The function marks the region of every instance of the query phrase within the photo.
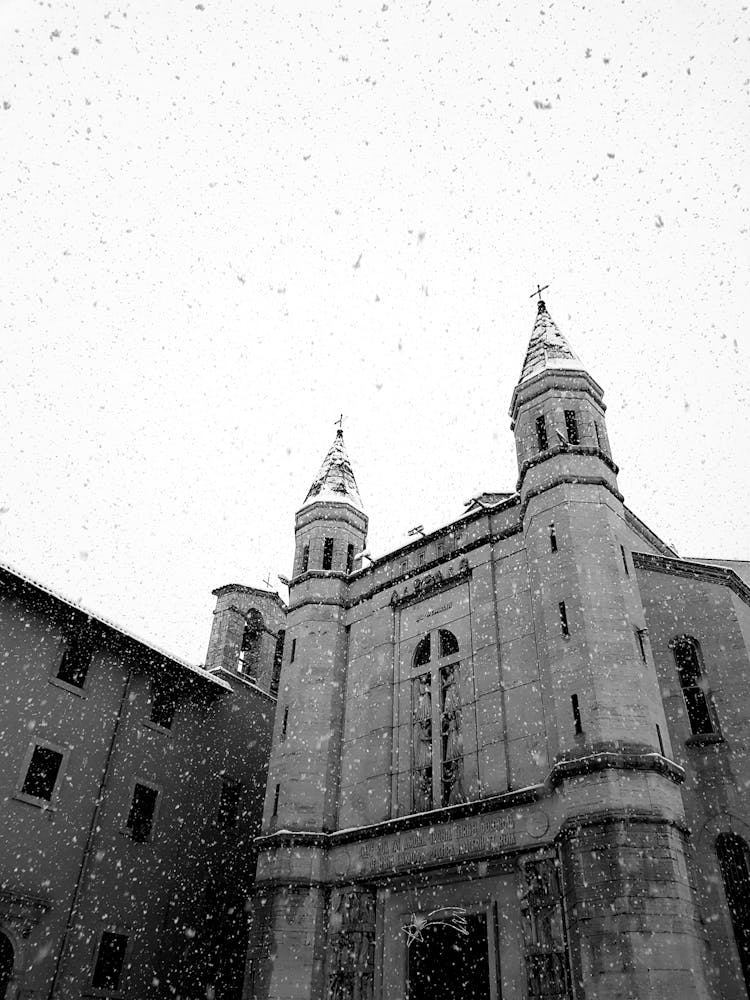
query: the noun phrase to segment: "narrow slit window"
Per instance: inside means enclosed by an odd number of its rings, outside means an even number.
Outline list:
[[[626,575],[630,575],[629,570],[626,553],[623,545],[620,545],[621,555],[625,573]]]
[[[575,445],[579,445],[579,435],[577,417],[575,410],[565,410],[564,412],[567,436],[569,444]]]
[[[151,787],[137,782],[134,787],[133,797],[126,825],[133,840],[140,843],[149,840],[153,829],[158,791]]]
[[[540,453],[548,449],[548,440],[546,424],[546,420],[544,415],[538,415],[535,422],[537,441],[537,445]]]
[[[35,745],[21,790],[23,794],[48,801],[52,799],[55,787],[63,760],[63,754],[48,747]]]
[[[270,688],[270,693],[275,697],[278,693],[283,657],[285,638],[285,629],[280,629],[277,635],[275,647]]]
[[[600,451],[603,450],[601,437],[601,433],[599,425],[596,419],[593,424],[597,446]]]
[[[564,637],[569,637],[570,634],[566,606],[565,602],[563,601],[558,604],[561,632]]]
[[[347,574],[351,574],[353,570],[354,560],[354,545],[350,543],[347,547],[346,570]]]
[[[92,988],[111,991],[119,989],[125,958],[128,940],[129,936],[104,930],[99,945],[92,980]]]
[[[555,526],[553,522],[549,527],[549,531],[550,549],[552,553],[556,553],[558,550],[558,544],[557,540]]]
[[[69,638],[63,653],[57,672],[57,678],[74,687],[83,689],[93,654],[91,634],[84,628],[78,631]]]
[[[272,816],[278,816],[278,811],[280,792],[280,784],[276,784],[275,789]]]
[[[660,728],[658,724],[656,724],[656,730],[659,747],[661,755],[665,757],[665,751],[661,732]]]
[[[243,787],[241,783],[236,781],[225,780],[222,785],[217,820],[218,825],[222,828],[232,828],[236,826],[239,819],[241,798]]]
[[[326,537],[324,541],[322,570],[332,570],[333,555],[334,539],[331,537]]]
[[[296,653],[297,639],[293,637],[292,641],[290,655],[290,662],[294,662],[295,660]]]
[[[571,694],[571,703],[574,722],[574,729],[575,735],[582,735],[583,731],[582,726],[582,721],[578,696],[577,694]]]
[[[645,629],[637,628],[635,630],[641,659],[643,663],[647,662],[646,650],[644,638],[645,634]]]
[[[309,543],[304,545],[302,553],[302,559],[301,572],[303,573],[307,572],[309,564],[310,545]]]
[[[282,742],[286,740],[288,726],[289,706],[285,706],[283,715],[280,739]]]

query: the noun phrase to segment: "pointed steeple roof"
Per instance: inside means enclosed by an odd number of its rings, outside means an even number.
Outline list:
[[[547,311],[545,303],[542,299],[538,303],[538,311],[519,381],[519,385],[546,370],[583,369],[582,363],[558,328]]]
[[[315,502],[328,502],[345,503],[364,513],[363,506],[343,439],[343,431],[339,428],[335,439],[322,464],[305,499],[303,507]]]

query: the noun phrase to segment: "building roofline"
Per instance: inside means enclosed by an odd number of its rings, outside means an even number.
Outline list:
[[[386,553],[376,559],[368,566],[350,575],[349,579],[355,578],[358,580],[397,557],[401,557],[419,549],[423,545],[428,542],[434,541],[447,534],[453,529],[518,505],[520,498],[518,492],[508,493],[507,498],[494,505],[489,504],[485,507],[466,513],[458,518],[420,537]]]
[[[276,591],[271,591],[239,584],[231,583],[223,585],[211,591],[213,596],[220,597],[231,592],[237,592],[250,594],[269,599],[278,603],[283,610],[287,611],[287,605]]]
[[[80,604],[65,597],[23,573],[0,561],[0,574],[5,574],[13,578],[21,584],[44,594],[59,603],[83,614],[100,624],[184,670],[196,678],[227,691],[232,691],[231,686],[224,680],[207,671],[202,667],[190,663],[141,638],[131,631],[120,626]]]
[[[671,575],[703,580],[729,587],[750,606],[750,587],[732,570],[724,567],[682,559],[642,553],[633,552],[633,560],[636,568],[660,572]]]

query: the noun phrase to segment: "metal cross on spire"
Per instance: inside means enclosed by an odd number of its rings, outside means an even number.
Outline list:
[[[340,414],[340,416],[338,420],[334,422],[338,427],[339,433],[343,433],[343,414]]]
[[[549,284],[542,287],[540,287],[538,283],[536,291],[531,294],[530,299],[537,295],[541,302],[541,293],[550,287]]]

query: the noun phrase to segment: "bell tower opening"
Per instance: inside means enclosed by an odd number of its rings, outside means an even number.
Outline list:
[[[440,922],[428,923],[409,944],[407,1000],[490,1000],[488,943],[486,914],[478,913],[466,915],[466,933],[461,933],[455,926]]]

